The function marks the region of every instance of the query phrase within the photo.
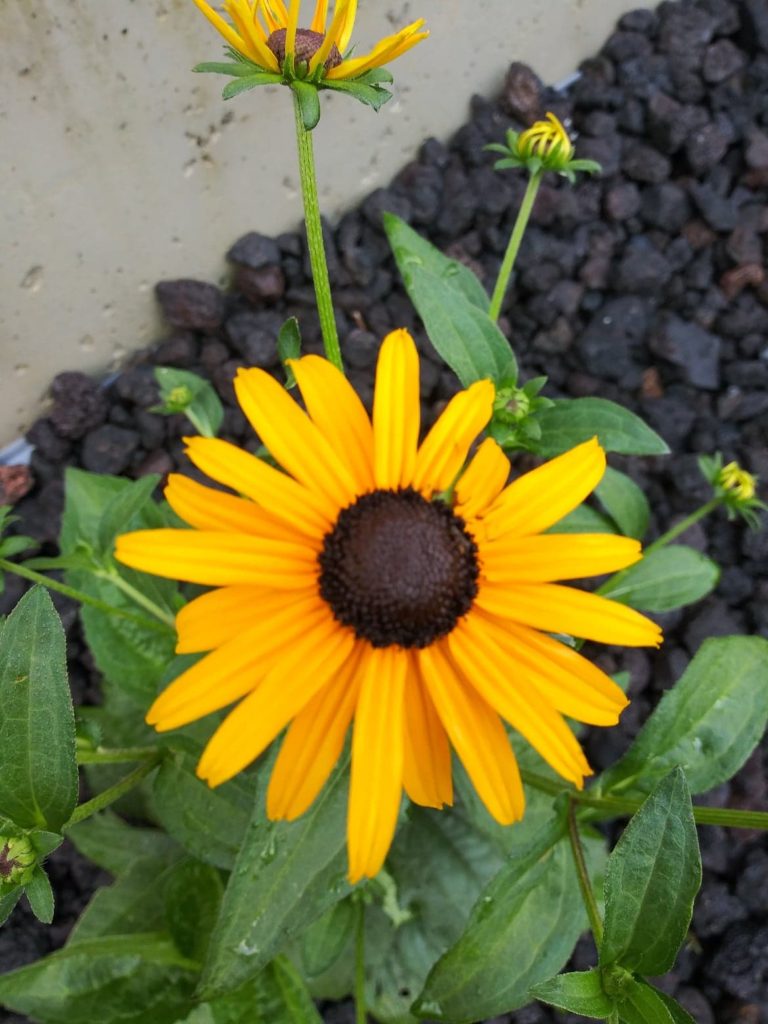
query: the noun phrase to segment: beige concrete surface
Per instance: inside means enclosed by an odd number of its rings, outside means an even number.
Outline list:
[[[0,0],[0,364],[0,446],[12,440],[35,416],[52,375],[64,369],[103,370],[119,364],[128,351],[149,343],[159,330],[152,286],[160,278],[187,277],[224,281],[224,252],[240,234],[253,228],[269,234],[295,227],[301,214],[289,95],[281,88],[260,89],[225,103],[219,94],[226,79],[189,73],[195,62],[220,59],[221,41],[189,0]],[[561,79],[598,46],[620,14],[643,0],[362,0],[355,40],[363,53],[381,36],[422,15],[427,18],[432,37],[395,63],[395,98],[377,115],[344,96],[323,94],[323,120],[315,135],[323,212],[332,216],[393,175],[429,134],[445,138],[465,120],[470,95],[498,91],[506,66],[515,59],[528,61],[550,83]]]

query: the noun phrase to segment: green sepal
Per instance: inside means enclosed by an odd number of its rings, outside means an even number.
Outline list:
[[[368,84],[362,78],[351,80],[327,81],[322,82],[322,88],[346,94],[378,111],[387,102],[392,98],[392,94],[386,89],[378,85]]]
[[[0,895],[0,925],[4,924],[15,908],[24,891],[23,886],[16,886]]]
[[[543,1002],[565,1011],[594,1019],[607,1019],[615,1008],[615,1000],[603,991],[601,970],[595,968],[584,972],[577,972],[558,975],[531,988],[530,995]]]
[[[40,859],[48,856],[60,846],[64,840],[63,836],[57,833],[41,830],[36,830],[29,834],[29,841]]]
[[[37,865],[30,881],[26,884],[25,891],[30,907],[37,919],[46,924],[50,924],[53,920],[54,908],[54,895],[47,875],[41,866]]]
[[[284,81],[282,75],[270,72],[261,71],[237,78],[225,86],[222,92],[223,99],[227,100],[232,98],[239,94],[260,86],[277,84],[281,84]]]
[[[241,62],[204,62],[195,66],[192,71],[196,73],[212,73],[229,75],[233,77],[242,77],[251,76],[257,73],[271,73],[261,69],[258,65]]]
[[[298,100],[299,108],[304,128],[308,131],[312,131],[319,122],[321,110],[318,90],[316,86],[307,82],[295,80],[291,83],[291,87]]]

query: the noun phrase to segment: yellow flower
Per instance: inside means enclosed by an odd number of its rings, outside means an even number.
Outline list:
[[[231,20],[230,24],[205,0],[194,0],[195,4],[237,53],[266,71],[277,73],[305,64],[308,77],[331,81],[356,79],[403,54],[429,35],[423,30],[424,20],[420,19],[397,32],[380,40],[368,54],[358,57],[347,56],[357,10],[357,0],[335,0],[332,16],[329,12],[329,0],[317,0],[308,28],[299,25],[301,0],[249,0],[224,0],[223,9]]]
[[[737,462],[732,461],[720,470],[717,481],[722,488],[740,502],[751,501],[756,496],[756,480],[754,476],[739,466]]]
[[[573,157],[574,153],[573,145],[564,126],[554,114],[550,112],[546,114],[546,120],[536,122],[529,128],[521,133],[518,140],[518,146],[521,156],[526,158],[537,155],[545,165],[548,160],[554,159],[565,164]]]
[[[502,719],[511,724],[561,776],[580,788],[590,768],[564,716],[596,725],[614,725],[627,702],[618,685],[576,651],[547,634],[564,632],[608,644],[658,645],[660,629],[634,610],[597,595],[555,583],[622,569],[640,559],[638,542],[610,535],[550,535],[543,532],[584,500],[605,473],[605,456],[595,438],[506,485],[511,465],[496,441],[486,439],[465,467],[470,447],[491,417],[495,391],[491,381],[479,381],[455,396],[419,445],[419,365],[414,341],[403,329],[386,337],[378,359],[372,423],[347,379],[326,360],[312,354],[289,362],[306,404],[306,413],[272,376],[259,369],[241,369],[234,384],[243,411],[284,473],[222,439],[190,438],[186,450],[194,466],[238,495],[211,489],[181,475],[171,475],[165,497],[192,530],[160,529],[120,536],[115,556],[132,568],[217,588],[191,601],[177,616],[178,653],[212,652],[175,680],[155,701],[146,719],[159,730],[175,729],[236,703],[209,741],[197,773],[215,787],[248,766],[288,726],[268,787],[267,810],[272,818],[293,820],[309,808],[340,755],[349,725],[354,721],[348,819],[349,878],[376,875],[388,853],[403,791],[417,804],[439,808],[452,802],[451,745],[456,750],[487,809],[505,825],[523,817],[524,796],[517,764]]]

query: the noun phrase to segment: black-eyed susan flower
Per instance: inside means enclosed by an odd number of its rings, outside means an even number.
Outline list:
[[[247,767],[287,727],[268,787],[267,810],[272,818],[293,820],[308,808],[331,773],[353,722],[348,825],[349,875],[352,882],[379,872],[394,834],[403,788],[414,803],[439,808],[452,802],[451,747],[455,748],[487,809],[501,824],[522,818],[525,796],[504,720],[522,735],[560,775],[580,788],[591,769],[563,716],[598,725],[613,725],[627,702],[618,685],[576,651],[548,634],[565,633],[613,644],[656,645],[661,637],[657,625],[622,604],[556,582],[619,570],[641,557],[637,541],[611,535],[559,535],[543,533],[590,494],[605,472],[605,455],[594,439],[507,484],[511,466],[496,441],[487,438],[467,465],[469,449],[491,418],[495,387],[482,380],[455,396],[419,445],[419,365],[414,340],[402,329],[386,337],[378,359],[372,422],[347,379],[325,359],[312,355],[289,361],[305,402],[306,413],[270,374],[258,369],[241,369],[234,384],[243,411],[282,471],[220,439],[189,438],[187,452],[198,470],[237,493],[227,494],[173,474],[165,494],[173,509],[193,528],[140,531],[119,537],[116,556],[129,567],[216,588],[190,602],[177,615],[179,653],[211,652],[171,684],[151,706],[146,720],[160,730],[176,729],[217,710],[235,705],[212,736],[199,762],[198,775],[215,787]]]
[[[317,0],[308,23],[302,20],[299,0],[223,0],[224,18],[207,0],[193,0],[196,5],[227,42],[236,64],[201,64],[196,70],[236,75],[236,80],[224,89],[225,98],[257,85],[281,82],[291,85],[297,82],[319,89],[332,89],[350,94],[378,109],[391,96],[384,86],[392,80],[383,66],[404,54],[428,35],[422,18],[382,39],[366,54],[356,56],[349,50],[357,12],[357,0],[335,0],[331,11],[329,0]]]
[[[499,153],[503,157],[493,165],[499,170],[517,167],[527,167],[532,174],[551,170],[574,182],[576,172],[598,173],[602,167],[595,161],[575,158],[574,146],[562,122],[553,113],[548,112],[545,119],[538,121],[522,132],[507,131],[506,145],[493,143],[486,146],[486,150]]]

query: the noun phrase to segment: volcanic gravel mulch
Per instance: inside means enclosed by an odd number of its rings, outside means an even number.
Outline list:
[[[717,450],[768,480],[768,281],[764,272],[768,216],[768,3],[764,0],[697,0],[628,13],[565,96],[545,87],[526,66],[513,64],[498,99],[473,98],[470,119],[447,145],[430,138],[386,189],[378,189],[325,234],[340,335],[352,382],[370,403],[377,345],[388,330],[405,325],[415,333],[423,356],[421,385],[425,419],[431,422],[458,385],[430,348],[398,278],[381,225],[381,212],[394,211],[492,286],[525,184],[522,173],[497,174],[482,146],[552,110],[578,132],[578,156],[600,160],[605,173],[571,188],[549,177],[540,191],[502,323],[518,354],[524,378],[547,374],[551,396],[601,395],[638,412],[668,441],[674,453],[670,458],[612,460],[642,485],[653,507],[652,535],[662,531],[708,497],[695,456]],[[321,350],[305,243],[299,232],[269,238],[250,232],[231,247],[232,291],[197,281],[161,282],[156,294],[171,331],[108,386],[79,373],[60,374],[52,383],[52,410],[31,428],[33,489],[15,505],[24,531],[38,538],[42,552],[54,551],[63,496],[62,473],[66,465],[132,477],[190,467],[181,453],[185,419],[155,415],[154,364],[187,368],[211,378],[226,406],[223,436],[253,450],[257,443],[233,399],[232,375],[243,363],[277,371],[276,334],[287,315],[300,318],[306,351]],[[701,829],[705,876],[688,945],[663,983],[701,1024],[768,1023],[768,840],[758,833]],[[715,594],[697,606],[662,617],[667,640],[659,653],[591,651],[604,668],[630,670],[632,703],[617,729],[592,732],[586,741],[591,762],[599,769],[614,761],[707,636],[768,633],[768,531],[753,532],[717,513],[682,539],[717,560],[724,570]],[[5,970],[32,961],[61,944],[81,908],[104,877],[66,844],[49,862],[58,900],[55,926],[46,929],[21,906],[0,933],[0,962]],[[709,804],[768,810],[764,743],[734,780],[707,796]],[[75,700],[97,704],[100,681],[85,649],[74,606],[57,598],[68,636]],[[580,1020],[533,1006],[492,1024]],[[347,1004],[326,1008],[328,1024],[352,1022],[351,1008]],[[573,959],[582,969],[595,961],[586,938]],[[0,612],[13,606],[22,589],[10,578]]]

